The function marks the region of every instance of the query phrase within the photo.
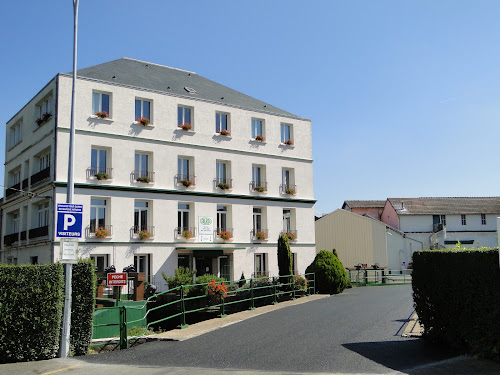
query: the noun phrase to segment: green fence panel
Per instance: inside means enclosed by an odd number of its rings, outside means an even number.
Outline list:
[[[93,330],[93,339],[103,338],[120,337],[120,328],[119,324],[120,320],[119,306],[125,306],[126,310],[127,324],[127,329],[134,327],[146,327],[147,323],[146,314],[146,305],[144,301],[119,301],[117,307],[113,307],[99,308],[95,310],[93,322],[94,323]]]

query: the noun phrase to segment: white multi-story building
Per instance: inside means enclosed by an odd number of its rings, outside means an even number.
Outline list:
[[[195,73],[131,59],[124,58],[78,71],[75,120],[75,203],[83,205],[84,236],[80,240],[80,256],[94,258],[100,271],[112,264],[119,270],[131,264],[161,286],[161,272],[171,275],[178,266],[188,266],[199,274],[212,273],[231,279],[258,274],[277,274],[277,239],[281,232],[290,233],[295,270],[301,274],[315,257],[315,241],[311,122],[207,79]],[[65,203],[66,199],[72,81],[70,74],[58,74],[6,124],[5,193],[2,222],[2,261],[9,263],[48,263],[60,260],[60,241],[56,235],[55,212],[57,203]]]

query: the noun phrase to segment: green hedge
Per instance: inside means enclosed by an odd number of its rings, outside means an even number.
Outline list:
[[[415,309],[424,328],[424,337],[434,342],[446,344],[461,352],[466,352],[489,358],[500,358],[500,274],[498,250],[470,250],[464,249],[449,251],[422,251],[414,253],[413,260],[412,286]]]
[[[0,265],[0,363],[48,359],[56,355],[59,347],[64,285],[63,268],[61,264],[49,264],[47,265],[22,265],[18,266]]]
[[[72,280],[72,304],[71,327],[70,341],[71,351],[73,355],[85,355],[91,342],[93,326],[92,328],[95,300],[96,281],[95,270],[95,266],[92,260],[88,259],[86,260],[81,260],[76,264],[73,265]]]

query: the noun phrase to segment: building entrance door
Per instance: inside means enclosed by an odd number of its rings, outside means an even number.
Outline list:
[[[196,276],[201,276],[207,274],[213,274],[212,269],[212,259],[214,258],[197,257],[196,260],[196,267],[197,273],[196,271]]]

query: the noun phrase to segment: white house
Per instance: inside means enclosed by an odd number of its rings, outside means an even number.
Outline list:
[[[94,258],[100,271],[113,263],[118,270],[133,263],[162,289],[161,272],[171,275],[178,266],[187,266],[201,274],[212,273],[231,279],[258,274],[277,274],[277,239],[281,232],[290,233],[295,271],[302,273],[315,257],[315,239],[311,125],[310,121],[243,94],[191,72],[126,58],[78,70],[75,122],[75,203],[83,205],[84,236],[80,241],[80,256]],[[2,261],[9,263],[48,263],[60,260],[60,243],[55,230],[55,212],[57,203],[66,203],[66,197],[72,80],[70,74],[58,74],[6,124],[5,198],[2,207]]]

